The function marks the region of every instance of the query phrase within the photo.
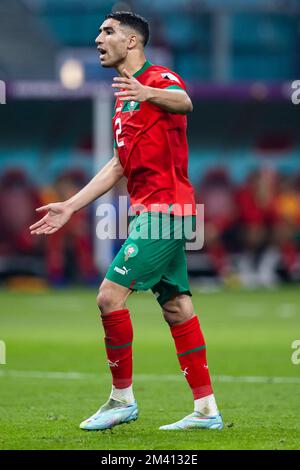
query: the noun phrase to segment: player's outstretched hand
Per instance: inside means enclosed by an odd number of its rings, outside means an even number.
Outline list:
[[[128,73],[126,69],[123,69],[123,77],[119,76],[114,78],[114,82],[112,85],[113,88],[118,88],[124,91],[119,91],[114,93],[115,96],[120,98],[121,101],[133,101],[140,102],[147,101],[149,95],[148,91],[150,87],[143,85],[130,74]]]
[[[73,214],[73,210],[68,207],[62,201],[57,203],[51,203],[47,205],[37,208],[36,211],[39,212],[47,211],[46,215],[34,224],[30,226],[31,235],[43,235],[41,234],[49,235],[54,233],[59,230],[62,226],[66,224]]]

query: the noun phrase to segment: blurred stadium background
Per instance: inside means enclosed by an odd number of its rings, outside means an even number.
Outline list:
[[[94,41],[104,15],[112,10],[133,10],[150,20],[151,38],[146,54],[151,61],[167,65],[180,74],[187,83],[194,105],[194,111],[189,117],[190,175],[198,200],[205,203],[205,245],[203,251],[189,253],[189,272],[195,281],[207,285],[225,284],[230,286],[271,287],[281,282],[300,282],[300,141],[299,137],[300,107],[291,103],[291,82],[300,77],[300,2],[296,0],[151,0],[136,0],[121,2],[106,0],[0,0],[0,79],[6,82],[7,104],[0,109],[0,282],[11,287],[32,287],[98,284],[120,242],[100,242],[95,240],[95,208],[91,207],[78,213],[64,229],[48,239],[30,236],[28,226],[36,219],[34,209],[41,204],[67,198],[85,184],[112,154],[112,141],[110,125],[113,100],[110,83],[115,71],[100,68]],[[114,201],[118,193],[124,194],[124,184],[102,201]]]

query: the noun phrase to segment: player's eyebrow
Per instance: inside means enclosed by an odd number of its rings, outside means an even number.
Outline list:
[[[107,31],[114,31],[113,27],[102,27],[104,28],[100,27],[99,30],[100,34],[102,31],[102,30]]]

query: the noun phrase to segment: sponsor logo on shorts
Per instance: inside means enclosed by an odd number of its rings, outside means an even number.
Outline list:
[[[132,268],[128,269],[127,268],[123,266],[124,267],[120,268],[116,266],[114,267],[114,271],[118,272],[118,273],[123,275],[127,275],[128,273],[131,269]]]
[[[132,243],[132,244],[129,245],[125,247],[124,251],[125,257],[125,261],[129,260],[128,259],[137,255],[139,250],[138,249],[137,245]]]

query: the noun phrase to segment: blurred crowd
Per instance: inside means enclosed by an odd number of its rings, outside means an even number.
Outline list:
[[[29,228],[38,218],[35,209],[43,205],[68,199],[86,184],[86,176],[81,170],[67,171],[58,176],[53,186],[36,188],[22,169],[9,169],[2,177],[0,181],[0,258],[8,258],[9,262],[6,266],[6,273],[2,273],[3,276],[17,273],[19,264],[17,260],[23,257],[28,260],[28,266],[22,264],[22,274],[35,274],[46,277],[51,284],[57,286],[62,286],[69,282],[77,282],[87,284],[98,282],[98,273],[93,260],[92,230],[89,209],[84,209],[74,214],[69,223],[50,237],[31,236]],[[30,265],[30,257],[43,259],[42,268],[37,267],[38,272],[34,272],[36,265]]]
[[[204,203],[205,219],[205,243],[201,253],[208,261],[208,269],[217,279],[224,279],[234,274],[238,276],[241,284],[247,286],[272,286],[281,280],[293,282],[300,281],[300,175],[284,174],[265,168],[260,168],[248,175],[246,181],[238,185],[233,182],[227,170],[223,168],[213,168],[206,173],[195,187],[197,203]],[[93,229],[91,208],[86,208],[76,213],[65,227],[50,237],[31,236],[28,227],[37,220],[35,208],[48,203],[64,200],[70,197],[87,183],[87,176],[80,170],[62,172],[51,187],[36,188],[22,169],[8,169],[0,179],[0,274],[2,278],[8,275],[16,274],[18,270],[17,260],[23,257],[28,260],[37,258],[42,260],[42,269],[35,274],[45,277],[53,285],[63,285],[68,282],[77,282],[86,284],[97,283],[99,276],[93,260]],[[32,266],[29,260],[24,270],[30,272]],[[200,257],[199,272],[203,271]],[[8,264],[2,262],[6,259],[10,260]]]
[[[204,203],[205,219],[205,239],[204,252],[208,255],[212,268],[219,277],[225,277],[233,273],[237,273],[241,284],[251,287],[261,286],[270,287],[282,280],[294,282],[300,280],[300,175],[281,174],[269,168],[261,168],[251,173],[243,184],[237,186],[232,182],[228,173],[225,169],[220,168],[211,170],[207,173],[196,188],[198,202]]]

